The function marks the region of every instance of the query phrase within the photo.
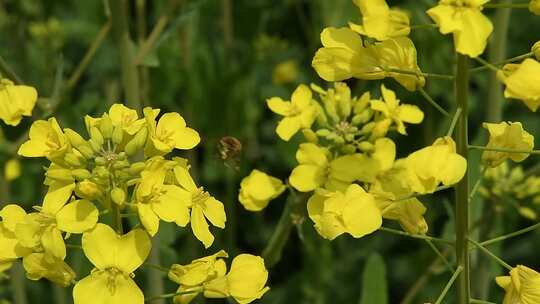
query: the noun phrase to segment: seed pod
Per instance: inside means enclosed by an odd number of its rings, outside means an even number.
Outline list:
[[[112,189],[110,194],[113,202],[118,205],[122,205],[125,201],[126,197],[126,193],[121,188],[117,187],[116,187]]]

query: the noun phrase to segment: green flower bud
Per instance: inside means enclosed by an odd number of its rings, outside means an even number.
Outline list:
[[[116,187],[112,189],[110,194],[113,202],[118,205],[122,205],[125,202],[126,198],[126,193],[121,188],[117,187]]]
[[[85,180],[78,183],[77,184],[75,188],[75,194],[79,197],[86,199],[93,200],[99,197],[103,194],[99,186],[95,183],[88,180]]]
[[[84,165],[84,163],[82,159],[73,153],[67,153],[64,158],[65,162],[71,166],[76,167],[80,167]]]
[[[540,61],[540,41],[538,41],[532,46],[531,51],[534,55],[536,59]],[[539,5],[539,11],[540,9],[540,2]]]
[[[117,170],[129,167],[130,165],[128,161],[117,161],[115,162],[114,162],[112,167]]]
[[[353,134],[347,134],[344,136],[346,141],[350,142],[354,140],[355,135]]]
[[[95,160],[95,164],[99,166],[105,166],[107,162],[106,162],[105,158],[104,158],[100,156],[101,157],[96,157]]]
[[[65,134],[72,145],[72,146],[77,147],[85,145],[87,145],[87,143],[85,139],[83,137],[73,130],[68,128],[65,128],[64,131]]]
[[[335,144],[340,145],[344,144],[345,143],[345,139],[341,137],[337,136],[333,139],[333,140]]]
[[[318,142],[318,138],[316,134],[310,129],[303,129],[302,132],[304,137],[308,142],[312,143],[316,143]]]
[[[144,162],[137,162],[130,165],[129,171],[132,175],[136,175],[143,171],[145,169],[146,165]]]
[[[76,170],[72,170],[72,174],[75,179],[78,180],[83,180],[91,178],[92,175],[88,170],[84,169],[74,169]]]
[[[330,134],[330,130],[326,129],[320,129],[316,131],[316,135],[321,137],[325,137],[329,135]]]
[[[101,167],[97,167],[94,169],[94,173],[98,178],[103,179],[108,179],[110,175],[109,169],[108,171],[107,168],[100,166]]]
[[[91,127],[90,130],[90,140],[100,147],[104,144],[104,138],[101,132],[98,128],[94,127]]]
[[[359,149],[363,152],[370,152],[374,151],[374,147],[375,148],[373,144],[367,141],[362,141],[364,142],[361,142],[357,145]]]
[[[124,132],[122,127],[118,126],[114,128],[112,135],[112,139],[113,143],[118,145],[122,143],[123,139]]]
[[[72,171],[68,169],[48,169],[46,173],[45,172],[46,177],[51,179],[63,181],[73,181]]]
[[[148,132],[146,128],[142,128],[134,137],[133,139],[132,139],[126,144],[125,151],[128,156],[131,156],[135,154],[145,146]]]
[[[375,122],[371,122],[363,126],[361,130],[360,129],[360,134],[365,134],[369,133],[373,130],[376,125]]]
[[[99,128],[104,138],[108,139],[112,138],[113,132],[113,126],[111,118],[107,115],[105,113],[102,118],[99,125]]]
[[[341,151],[345,154],[354,154],[356,151],[356,149],[354,145],[348,144],[343,146],[342,145]]]

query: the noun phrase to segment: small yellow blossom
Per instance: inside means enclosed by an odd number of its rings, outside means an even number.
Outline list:
[[[424,148],[412,153],[407,157],[406,164],[410,174],[409,175],[412,189],[418,193],[433,193],[438,185],[441,183],[444,185],[452,185],[460,181],[466,172],[467,164],[466,160],[460,155],[456,153],[456,149],[455,142],[449,137],[443,137],[436,140],[433,145]]]
[[[522,265],[519,265],[510,271],[510,276],[500,276],[496,278],[496,283],[505,290],[506,293],[502,304],[533,304],[540,303],[540,273],[539,273],[532,269]]]
[[[298,79],[299,75],[299,70],[298,65],[296,61],[291,59],[281,62],[274,67],[272,74],[272,79],[273,83],[278,85],[290,83],[294,83]]]
[[[109,116],[111,119],[113,126],[122,128],[124,131],[130,135],[133,135],[139,131],[143,127],[145,123],[145,119],[139,119],[138,116],[137,111],[129,108],[121,104],[113,104],[109,111]]]
[[[397,37],[373,44],[364,44],[361,37],[353,31],[347,28],[336,28],[330,27],[324,29],[321,35],[322,48],[317,51],[313,59],[312,64],[320,77],[327,81],[340,81],[352,78],[356,78],[368,80],[382,79],[386,77],[392,77],[408,90],[413,91],[425,85],[425,77],[419,76],[421,72],[417,64],[417,53],[413,43],[408,37]],[[391,70],[403,70],[414,74],[413,75],[405,74]]]
[[[531,12],[536,15],[540,15],[540,0],[531,0],[528,7],[530,12]]]
[[[523,128],[520,122],[502,122],[498,124],[490,123],[484,123],[483,127],[487,129],[490,135],[489,141],[486,147],[489,148],[496,148],[527,151],[532,151],[534,147],[534,137],[526,131]],[[514,153],[491,151],[484,151],[482,155],[482,162],[490,167],[497,167],[507,159],[509,158],[516,162],[520,162],[526,159],[530,155],[526,153]]]
[[[332,240],[344,233],[350,233],[353,237],[358,238],[371,233],[379,229],[382,223],[382,217],[381,212],[371,194],[365,192],[362,187],[356,184],[351,184],[345,192],[315,193],[308,201],[308,212],[309,216],[314,223],[316,229],[321,236],[327,239]]]
[[[45,278],[61,286],[66,287],[72,284],[76,276],[75,272],[71,268],[67,263],[60,259],[48,256],[43,253],[32,253],[23,257],[23,266],[26,272],[26,277],[31,280],[40,280],[41,278]]]
[[[359,8],[362,18],[362,24],[360,25],[350,22],[349,25],[352,30],[360,34],[382,41],[392,37],[403,36],[407,36],[410,31],[408,14],[401,10],[396,8],[390,9],[385,0],[353,0],[354,4]]]
[[[144,295],[132,278],[134,272],[146,260],[151,248],[151,241],[147,233],[141,229],[135,229],[124,235],[119,235],[111,228],[104,224],[97,224],[94,229],[83,234],[82,245],[85,255],[96,268],[90,275],[78,281],[73,290],[74,304],[106,303],[107,304],[117,303],[144,304]]]
[[[267,105],[271,111],[284,117],[279,123],[276,129],[276,132],[281,139],[288,141],[301,129],[310,128],[314,121],[317,115],[317,109],[314,105],[312,98],[312,91],[305,85],[299,85],[293,93],[291,97],[291,101],[285,101],[278,97],[273,97],[267,100]]]
[[[18,151],[19,155],[27,157],[46,157],[51,160],[62,158],[69,149],[69,143],[66,137],[55,118],[50,118],[48,121],[42,120],[35,121],[30,128],[29,135],[29,140],[22,144]]]
[[[6,182],[7,181],[11,181],[17,179],[21,174],[21,166],[20,161],[16,158],[12,158],[6,162],[4,169],[4,174]]]
[[[406,123],[418,124],[422,122],[424,115],[422,111],[417,106],[406,104],[400,104],[400,100],[396,98],[395,92],[386,88],[384,85],[381,85],[381,89],[383,100],[370,100],[372,110],[374,110],[382,113],[386,119],[389,119],[395,123],[397,127],[397,131],[401,134],[406,135],[405,124]]]
[[[246,210],[253,211],[261,211],[268,205],[269,201],[279,196],[286,188],[280,179],[271,176],[261,171],[255,169],[250,174],[241,181],[241,186],[238,198],[240,202]]]
[[[250,303],[257,299],[259,299],[271,288],[265,287],[268,277],[268,272],[264,264],[264,260],[260,257],[248,254],[240,254],[233,259],[229,272],[226,276],[228,292],[238,303],[243,304]]]
[[[11,262],[29,253],[29,249],[22,246],[21,245],[15,233],[16,226],[24,220],[26,213],[20,206],[13,204],[9,204],[0,209],[0,217],[2,220],[0,223],[0,263]]]
[[[212,196],[201,187],[197,187],[194,181],[190,175],[187,167],[179,165],[174,168],[174,174],[178,183],[185,194],[185,204],[189,206],[191,210],[190,217],[190,222],[192,230],[196,238],[200,240],[204,245],[206,249],[211,246],[214,240],[214,236],[211,234],[207,220],[214,226],[222,229],[225,227],[226,217],[223,204]]]
[[[162,155],[171,152],[174,148],[185,150],[191,149],[200,143],[200,137],[197,131],[186,126],[186,122],[180,114],[174,112],[163,114],[156,123],[156,118],[160,111],[148,107],[144,109],[145,118],[147,122],[149,137],[145,149],[145,155],[149,156],[156,155]]]
[[[32,116],[32,111],[36,103],[38,95],[36,89],[32,87],[23,85],[16,85],[11,81],[7,79],[0,79],[0,119],[4,121],[7,125],[16,126],[22,121],[22,116]]]
[[[505,98],[521,99],[530,110],[535,112],[540,106],[540,86],[537,85],[540,83],[540,62],[534,59],[529,58],[524,60],[521,64],[508,64],[503,67],[503,72],[498,74],[499,78],[503,81],[506,86],[504,93]]]
[[[438,5],[428,10],[427,14],[439,25],[439,29],[442,34],[446,34],[453,33],[455,48],[459,53],[473,57],[477,57],[483,53],[486,47],[488,38],[493,30],[493,26],[490,20],[481,12],[484,4],[490,0],[440,0]]]
[[[531,51],[533,54],[536,60],[540,60],[540,41],[535,42],[531,48]],[[539,3],[539,8],[540,6],[540,0]]]

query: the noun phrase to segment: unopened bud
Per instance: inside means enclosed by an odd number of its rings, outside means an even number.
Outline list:
[[[320,129],[316,131],[316,135],[323,137],[325,137],[329,135],[330,134],[330,130],[326,129]]]
[[[529,11],[536,15],[540,15],[540,0],[531,0],[529,3]]]
[[[371,143],[367,141],[362,141],[364,142],[361,142],[357,145],[359,149],[363,152],[370,152],[374,151],[374,145]]]
[[[88,179],[92,176],[90,172],[88,170],[84,169],[74,169],[76,170],[72,170],[72,174],[75,179],[78,180],[83,180]]]
[[[531,51],[534,55],[536,59],[540,61],[540,41],[538,41],[532,46]]]
[[[137,162],[130,165],[129,172],[134,175],[136,175],[143,171],[145,169],[146,165],[144,162]]]
[[[83,137],[73,130],[68,128],[67,128],[63,130],[65,134],[72,145],[73,146],[77,148],[78,147],[87,144],[86,140]]]
[[[91,127],[90,130],[90,137],[92,142],[101,147],[104,143],[104,138],[101,132],[98,128],[94,127]]]
[[[95,164],[99,166],[105,166],[106,164],[106,159],[100,156],[95,158]]]
[[[120,126],[116,126],[113,131],[112,136],[112,140],[114,144],[118,145],[122,143],[124,134],[123,128]]]
[[[344,145],[341,149],[344,154],[352,154],[356,152],[356,148],[352,145],[350,144],[346,144],[348,145]]]
[[[134,137],[133,139],[132,139],[126,144],[125,151],[128,156],[131,156],[135,154],[145,146],[148,132],[146,128],[142,128]]]
[[[78,156],[73,153],[69,153],[65,155],[64,159],[66,163],[72,166],[77,167],[81,167],[83,164],[82,160]]]
[[[99,128],[104,138],[109,139],[111,139],[113,134],[113,126],[111,118],[109,116],[105,114],[100,121]]]
[[[75,194],[79,197],[86,199],[92,200],[102,195],[102,192],[97,184],[88,180],[85,180],[78,183],[77,184],[75,190]]]
[[[71,171],[67,169],[48,169],[46,173],[46,177],[51,179],[65,181],[73,181],[73,177]]]
[[[316,134],[310,129],[303,129],[302,132],[304,137],[308,142],[312,143],[316,143],[318,142],[318,138]]]
[[[121,188],[117,187],[116,187],[112,189],[110,195],[111,195],[111,199],[114,203],[118,205],[122,205],[125,201],[126,197],[126,193]]]

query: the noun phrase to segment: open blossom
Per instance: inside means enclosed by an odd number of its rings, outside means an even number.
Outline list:
[[[367,193],[358,184],[350,184],[344,192],[315,193],[308,201],[308,214],[310,218],[314,223],[315,228],[321,236],[327,239],[332,240],[344,233],[348,233],[354,237],[358,238],[371,233],[379,229],[382,224],[382,217],[380,209],[378,208],[374,198],[371,194]]]
[[[258,170],[253,170],[250,174],[241,181],[241,186],[238,198],[240,202],[247,210],[254,211],[259,211],[264,209],[268,205],[269,201],[279,196],[286,189],[282,181],[263,172]]]
[[[518,265],[510,271],[510,276],[500,276],[496,278],[496,283],[505,290],[506,293],[502,304],[533,304],[540,303],[540,273],[528,267],[522,265]]]
[[[16,126],[22,121],[22,116],[31,116],[32,112],[37,100],[38,95],[36,89],[32,87],[23,85],[16,85],[11,81],[7,79],[0,79],[0,119],[4,121],[7,125]]]
[[[522,100],[529,109],[535,112],[540,106],[540,86],[537,85],[540,83],[540,62],[529,57],[519,64],[508,64],[504,66],[502,71],[498,73],[498,77],[506,86],[504,93],[504,97]]]
[[[151,241],[147,233],[141,229],[135,229],[124,235],[119,235],[111,228],[104,224],[98,224],[94,229],[83,234],[82,241],[83,252],[95,267],[91,274],[77,282],[73,290],[74,304],[102,303],[107,304],[122,303],[144,304],[144,295],[132,278],[134,271],[141,266],[146,259],[151,249]]]
[[[63,157],[70,147],[69,142],[66,137],[55,118],[51,118],[48,120],[37,120],[31,125],[29,133],[29,140],[22,144],[18,151],[19,155],[27,157],[46,157],[50,160],[52,160]]]
[[[523,128],[520,122],[502,122],[498,124],[490,123],[484,123],[483,125],[488,131],[490,135],[488,144],[485,146],[488,148],[497,148],[527,151],[532,151],[534,147],[534,137],[526,131]],[[494,151],[484,151],[482,155],[482,162],[491,167],[495,167],[501,164],[508,158],[516,162],[520,162],[526,159],[530,155],[526,153],[513,153]]]
[[[291,137],[295,135],[299,130],[303,129],[310,128],[314,121],[317,115],[317,109],[314,105],[312,98],[312,91],[305,85],[299,85],[293,93],[291,97],[291,101],[285,101],[278,97],[273,97],[267,100],[267,105],[272,112],[285,117],[277,124],[276,132],[280,138],[286,141],[289,141]]]
[[[447,34],[452,33],[456,50],[461,54],[467,55],[471,57],[477,57],[483,53],[486,47],[488,39],[493,30],[493,26],[490,20],[486,16],[482,14],[482,6],[490,0],[440,0],[438,5],[428,10],[427,14],[439,25],[439,29],[442,34]]]
[[[389,7],[385,0],[353,0],[354,4],[359,8],[362,18],[362,24],[349,23],[350,28],[357,33],[382,41],[392,37],[403,36],[408,35],[410,31],[408,14],[401,10],[396,8],[389,8]]]
[[[408,90],[413,91],[425,85],[424,76],[416,75],[421,73],[420,69],[417,64],[417,55],[415,47],[412,41],[406,37],[391,38],[384,41],[371,44],[365,44],[357,33],[347,28],[336,28],[330,27],[324,29],[321,34],[321,40],[323,47],[318,50],[313,59],[312,64],[320,77],[327,81],[340,81],[352,78],[368,80],[383,79],[387,77],[392,77]],[[413,75],[399,73],[394,70],[407,71]]]

